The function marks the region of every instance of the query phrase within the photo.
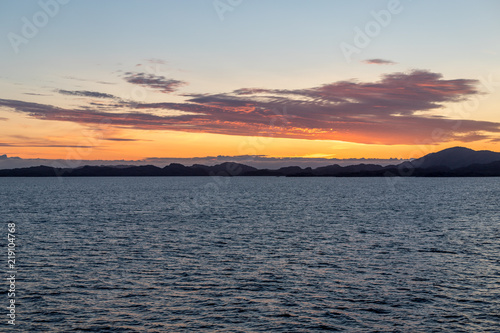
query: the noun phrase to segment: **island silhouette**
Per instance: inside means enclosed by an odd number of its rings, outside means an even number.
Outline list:
[[[163,176],[273,176],[296,177],[445,177],[483,177],[500,176],[500,153],[489,151],[477,151],[463,147],[453,147],[434,153],[428,154],[420,158],[395,165],[382,166],[375,164],[362,164],[343,166],[336,164],[317,168],[292,166],[284,167],[277,169],[261,169],[234,162],[227,162],[212,166],[197,164],[186,166],[176,163],[172,163],[162,168],[153,165],[135,166],[85,166],[74,168],[59,168],[41,165],[42,166],[0,170],[0,177],[124,177]]]

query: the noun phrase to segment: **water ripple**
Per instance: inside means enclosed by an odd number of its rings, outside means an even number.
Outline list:
[[[214,179],[201,178],[148,178],[0,179],[3,191],[0,195],[5,220],[16,222],[18,239],[18,326],[21,331],[40,332],[340,332],[442,332],[500,331],[500,224],[499,215],[500,179],[404,179],[391,191],[382,178],[344,179],[232,178],[218,184],[216,192],[203,192]]]

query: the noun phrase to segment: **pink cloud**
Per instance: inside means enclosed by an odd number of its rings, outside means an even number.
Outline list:
[[[127,82],[145,87],[148,87],[154,89],[159,90],[164,93],[169,93],[173,92],[179,88],[187,83],[183,81],[172,79],[168,79],[163,76],[159,76],[151,74],[142,73],[138,73],[126,72],[124,77]]]
[[[380,59],[376,58],[378,59],[369,59],[362,61],[367,64],[385,65],[391,65],[396,64],[395,62],[388,60]]]
[[[63,109],[48,105],[9,100],[0,100],[0,104],[39,119],[66,121],[88,124],[107,123],[115,127],[142,129],[216,133],[229,135],[258,136],[327,140],[338,140],[362,143],[391,144],[413,144],[431,139],[435,143],[458,139],[464,142],[490,139],[500,132],[500,124],[495,122],[448,119],[438,113],[445,103],[465,101],[468,97],[478,94],[476,80],[462,79],[444,80],[441,74],[424,71],[415,71],[408,73],[396,73],[384,75],[378,82],[338,81],[311,88],[293,90],[277,89],[243,88],[227,93],[189,95],[186,103],[154,103],[132,104],[133,112],[115,110],[108,112],[109,108],[99,106],[95,109]],[[151,115],[151,110],[173,110],[187,113],[177,116]],[[127,103],[113,104],[117,106],[123,108]]]

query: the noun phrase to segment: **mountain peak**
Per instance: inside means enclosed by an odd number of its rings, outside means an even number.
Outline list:
[[[467,151],[470,152],[475,150],[466,147],[458,146],[454,146],[456,147],[452,147],[444,149],[436,153],[448,152],[450,151],[457,152],[463,152]]]
[[[473,164],[485,164],[500,161],[500,153],[485,150],[477,151],[464,147],[457,147],[459,146],[445,149],[435,153],[431,153],[411,162],[414,166],[420,168],[443,167],[447,167],[451,169],[456,169],[469,166]]]

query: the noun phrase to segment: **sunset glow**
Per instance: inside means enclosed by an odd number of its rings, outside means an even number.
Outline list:
[[[45,10],[36,2],[27,2],[22,6],[11,2],[2,4],[2,35],[9,37],[3,39],[0,105],[0,154],[25,158],[92,160],[144,159],[154,157],[186,157],[258,155],[273,157],[400,158],[406,159],[456,145],[498,151],[500,140],[498,42],[499,22],[488,14],[500,9],[497,1],[482,1],[481,5],[444,1],[435,5],[444,9],[453,6],[455,12],[476,12],[467,22],[468,35],[461,35],[463,20],[457,21],[450,12],[445,21],[426,19],[426,26],[407,23],[425,18],[428,1],[417,2],[401,1],[389,25],[371,40],[369,45],[347,56],[340,46],[356,42],[356,27],[366,25],[369,12],[386,10],[384,1],[342,3],[317,0],[312,7],[302,3],[256,1],[243,3],[221,17],[209,1],[177,2],[121,2],[116,6],[106,6],[94,1],[75,1],[53,7],[54,14],[32,39],[22,35],[28,30],[21,19]],[[435,48],[443,36],[432,32],[443,26],[458,33],[448,36],[446,49]],[[258,28],[240,30],[254,21],[258,11],[261,15]],[[81,12],[94,14],[92,27]],[[418,56],[408,52],[408,47],[418,51]],[[127,24],[135,13],[133,28]],[[118,35],[112,34],[114,29],[125,29]],[[456,52],[462,44],[467,52]],[[149,33],[147,41],[138,37]]]

